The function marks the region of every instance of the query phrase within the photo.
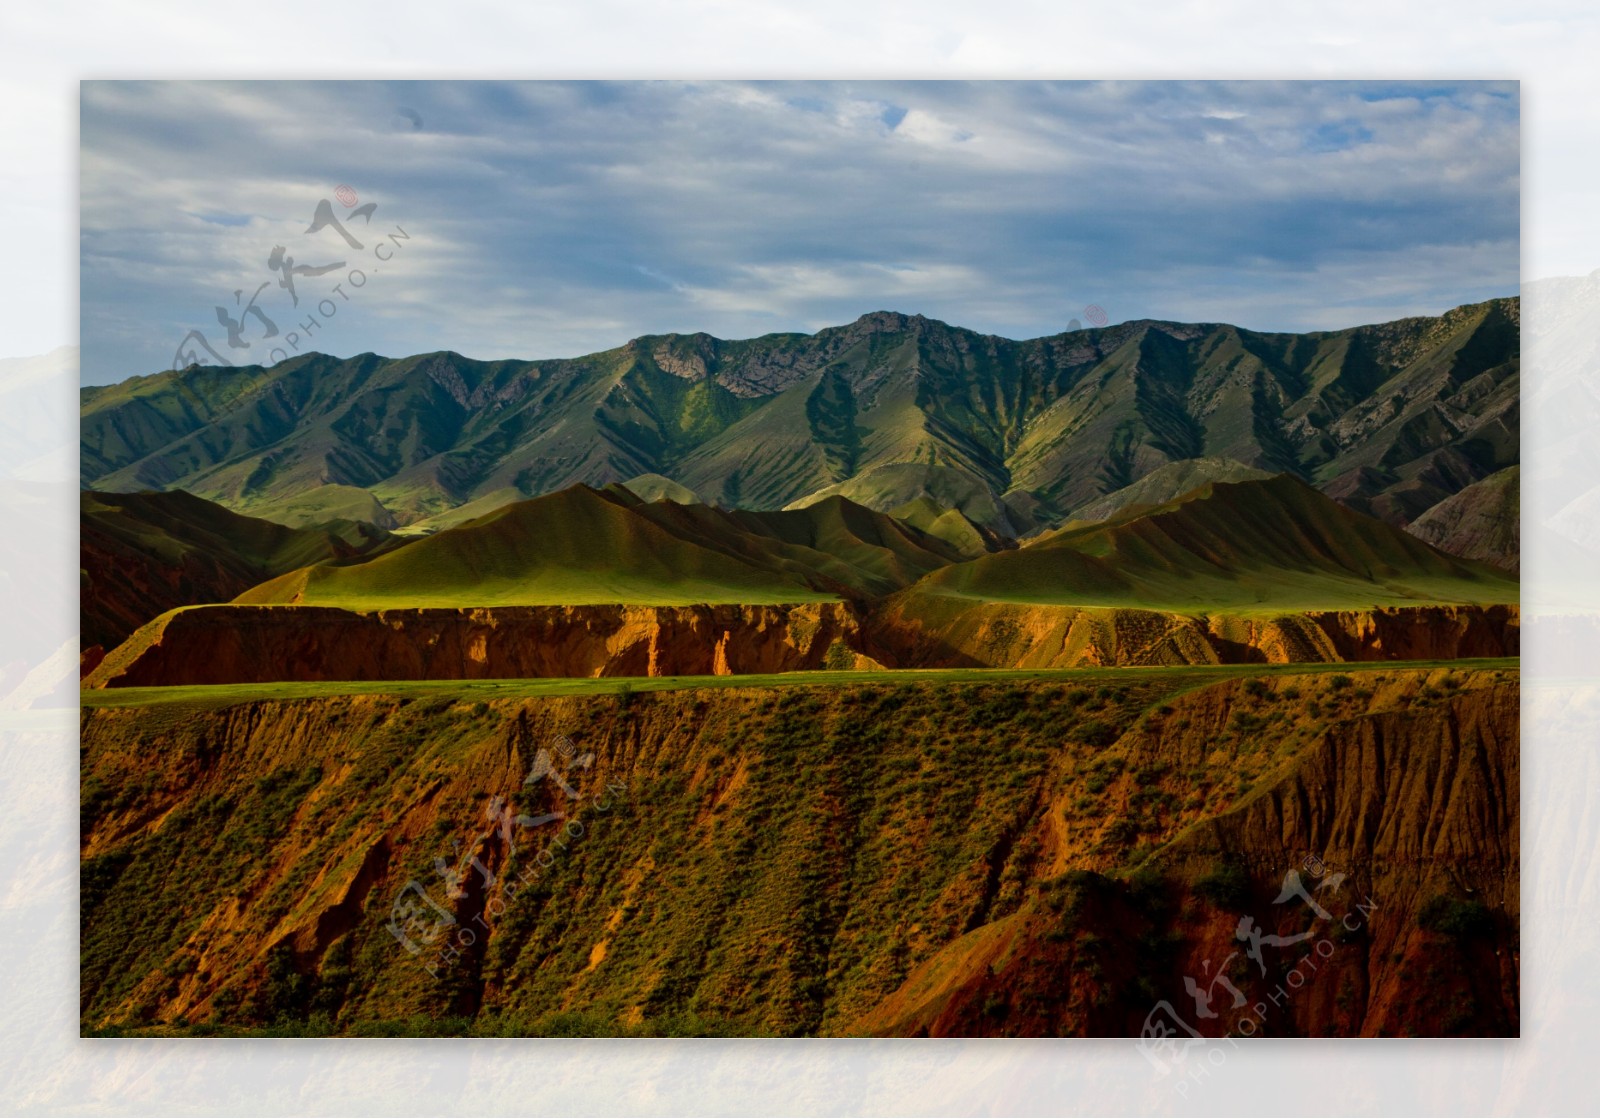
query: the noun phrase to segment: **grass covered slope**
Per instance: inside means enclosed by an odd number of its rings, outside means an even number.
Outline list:
[[[1208,483],[1263,480],[1272,476],[1271,472],[1260,470],[1224,458],[1195,458],[1168,463],[1132,484],[1074,509],[1070,515],[1070,520],[1091,523],[1107,520],[1124,511],[1140,505],[1161,505],[1177,499]]]
[[[501,508],[408,546],[408,557],[347,568],[312,567],[254,589],[239,598],[240,603],[326,605],[361,610],[404,607],[537,605],[745,603],[750,604],[794,603],[886,594],[963,557],[953,547],[896,520],[836,498],[799,511],[762,513],[643,500],[619,485],[600,492],[581,486]]]
[[[182,491],[123,494],[85,491],[80,494],[80,588],[82,645],[111,648],[147,621],[176,606],[227,601],[260,581],[311,564],[348,559],[394,546],[388,534],[366,523],[344,520],[301,529],[242,515]]]
[[[905,593],[908,597],[943,596],[989,601],[1181,610],[1322,610],[1433,603],[1508,603],[1518,601],[1517,583],[1483,565],[1451,557],[1376,519],[1353,512],[1287,475],[1266,480],[1208,484],[1162,506],[1135,508],[1100,524],[1062,528],[1014,551],[989,555],[930,574]]]
[[[517,605],[575,605],[622,602],[645,605],[697,602],[753,604],[826,600],[835,596],[813,590],[794,575],[764,568],[674,535],[615,500],[581,486],[504,508],[419,541],[390,556],[347,568],[313,566],[252,589],[237,600],[248,604],[303,604],[369,610],[392,608]]]
[[[1408,533],[1450,553],[1492,565],[1515,574],[1520,568],[1520,468],[1513,465],[1460,491],[1429,509],[1405,528]]]

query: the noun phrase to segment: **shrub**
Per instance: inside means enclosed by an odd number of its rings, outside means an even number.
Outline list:
[[[1119,817],[1108,825],[1104,834],[1104,843],[1109,846],[1125,847],[1138,837],[1140,830],[1139,821],[1130,817]]]
[[[1094,747],[1110,746],[1120,736],[1116,728],[1100,719],[1090,719],[1074,726],[1071,736],[1075,741]]]
[[[1249,902],[1249,878],[1243,867],[1233,862],[1222,862],[1195,884],[1195,892],[1220,909],[1237,912],[1242,911]]]
[[[1493,915],[1486,905],[1476,900],[1465,900],[1446,895],[1438,895],[1426,902],[1418,912],[1418,925],[1425,930],[1443,935],[1460,942],[1490,933],[1493,928]]]

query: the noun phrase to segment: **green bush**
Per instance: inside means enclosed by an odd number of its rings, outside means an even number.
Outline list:
[[[1095,747],[1103,747],[1111,745],[1120,737],[1116,727],[1100,719],[1090,719],[1076,725],[1072,732],[1072,738],[1080,743]]]
[[[1233,862],[1222,862],[1195,884],[1195,892],[1220,909],[1239,913],[1248,905],[1250,884],[1249,878],[1243,867]]]
[[[1494,925],[1492,913],[1486,905],[1476,900],[1465,900],[1446,895],[1438,895],[1426,902],[1418,912],[1418,925],[1425,930],[1443,935],[1459,942],[1463,942],[1492,932]]]

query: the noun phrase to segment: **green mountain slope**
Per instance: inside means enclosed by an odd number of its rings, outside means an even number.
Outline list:
[[[1520,570],[1520,467],[1513,466],[1498,472],[1472,485],[1435,505],[1407,526],[1407,532],[1446,552],[1493,565],[1513,573]]]
[[[1504,575],[1482,565],[1448,556],[1383,522],[1349,510],[1289,476],[1260,481],[1209,484],[1162,506],[1133,508],[1103,523],[1062,528],[1014,551],[989,555],[933,573],[905,592],[908,598],[949,597],[973,600],[1139,607],[1177,611],[1204,609],[1353,609],[1395,604],[1516,602],[1518,586]]]
[[[176,606],[226,601],[261,581],[307,565],[373,554],[396,545],[386,532],[361,522],[342,521],[311,528],[294,528],[239,514],[184,492],[120,494],[85,491],[80,496],[80,559],[81,644],[109,649],[147,621]]]
[[[1401,525],[1471,483],[1517,461],[1518,301],[1503,299],[1459,308],[1441,316],[1306,334],[1267,334],[1225,325],[1140,321],[1019,342],[980,334],[921,317],[880,311],[813,335],[784,334],[728,343],[703,334],[642,337],[616,349],[570,360],[478,362],[445,352],[406,358],[299,356],[266,370],[195,367],[83,391],[81,460],[85,482],[106,490],[183,488],[242,511],[273,506],[324,486],[361,487],[407,525],[496,493],[531,497],[581,483],[596,487],[657,474],[723,506],[774,510],[836,492],[888,510],[926,494],[1000,534],[1063,522],[1071,511],[1176,461],[1224,457],[1263,471],[1294,473],[1350,505]],[[890,469],[938,471],[920,485]]]
[[[808,495],[791,504],[790,508],[804,507],[831,496],[841,496],[872,509],[889,512],[899,509],[926,508],[918,503],[931,502],[942,511],[955,511],[967,520],[1006,535],[1017,535],[1034,526],[1029,519],[1007,505],[980,479],[958,467],[932,465],[925,463],[892,463],[868,468],[851,477]]]
[[[1135,505],[1160,505],[1171,501],[1208,483],[1259,480],[1271,477],[1270,473],[1228,459],[1216,458],[1199,458],[1173,462],[1161,467],[1128,486],[1078,507],[1070,513],[1071,520],[1091,523],[1106,520]]]
[[[583,604],[791,603],[886,594],[963,557],[952,547],[894,519],[836,498],[805,510],[786,512],[727,511],[708,506],[644,501],[620,486],[601,492],[580,486],[501,508],[368,563],[342,567],[312,566],[256,587],[238,598],[242,603],[327,605],[366,610],[394,607]]]

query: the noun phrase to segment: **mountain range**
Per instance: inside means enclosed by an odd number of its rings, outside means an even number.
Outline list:
[[[1201,1034],[1275,1036],[1506,1035],[1518,1030],[1517,718],[1518,302],[1510,298],[1382,325],[1298,335],[1147,321],[1017,343],[887,311],[829,330],[727,343],[704,335],[655,336],[575,360],[475,362],[453,354],[294,358],[270,369],[189,368],[83,391],[80,1015],[86,1033],[1141,1036],[1221,959],[1238,1001],[1198,1020]],[[1317,977],[1279,1007],[1305,952],[1244,957],[1240,939],[1257,919],[1270,946],[1325,932]],[[1318,904],[1281,910],[1300,867]]]
[[[1264,333],[1227,325],[1140,321],[1016,342],[917,316],[880,311],[820,332],[724,341],[702,333],[643,336],[609,351],[570,359],[479,361],[446,352],[405,357],[300,355],[267,369],[194,366],[82,390],[82,484],[106,492],[182,489],[241,511],[304,526],[340,517],[428,528],[581,483],[595,488],[645,478],[730,509],[779,510],[838,495],[886,513],[928,498],[941,514],[954,509],[981,530],[1015,538],[1062,525],[1082,509],[1175,463],[1223,463],[1221,475],[1187,467],[1190,481],[1237,480],[1239,470],[1294,475],[1357,510],[1403,526],[1465,488],[1518,461],[1519,302],[1506,298],[1388,323],[1304,334]]]

